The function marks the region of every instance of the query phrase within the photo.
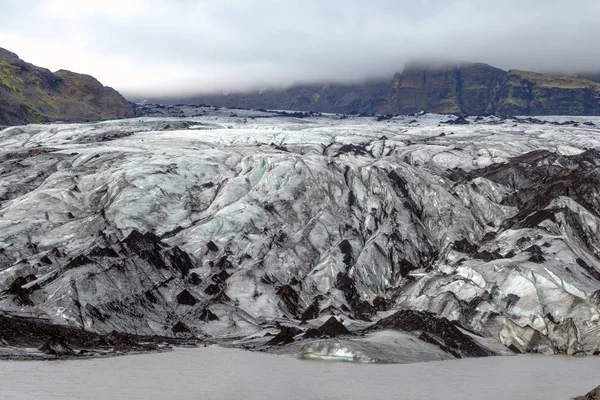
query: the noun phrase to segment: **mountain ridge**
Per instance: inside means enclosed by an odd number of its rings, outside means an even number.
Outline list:
[[[21,60],[18,55],[7,50],[0,48],[0,125],[16,125],[57,121],[80,122],[125,118],[133,116],[133,109],[126,99],[118,93],[115,89],[104,86],[96,79],[90,75],[80,74],[65,70],[61,70],[54,72],[34,65]]]
[[[484,63],[452,63],[444,66],[421,63],[408,63],[402,72],[397,72],[389,79],[357,84],[304,84],[286,88],[224,94],[208,94],[177,98],[152,98],[147,101],[171,104],[205,104],[229,108],[270,109],[357,114],[409,114],[422,111],[446,114],[466,113],[472,115],[600,115],[600,84],[594,80],[594,75],[558,76],[514,69],[506,71]]]

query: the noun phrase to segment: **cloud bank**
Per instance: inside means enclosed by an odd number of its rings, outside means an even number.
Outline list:
[[[25,60],[54,70],[62,68],[90,74],[128,95],[180,95],[203,92],[232,91],[319,81],[358,81],[371,78],[390,77],[393,72],[402,70],[404,63],[416,59],[485,62],[501,68],[570,73],[600,70],[600,52],[596,51],[600,38],[600,2],[593,0],[415,0],[407,1],[387,0],[354,1],[350,0],[97,0],[3,0],[0,4],[0,15],[6,16],[0,28],[0,46],[17,53]]]

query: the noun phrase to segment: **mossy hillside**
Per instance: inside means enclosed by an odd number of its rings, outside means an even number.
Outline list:
[[[22,81],[15,70],[14,66],[6,62],[0,61],[0,85],[4,87],[13,93],[18,93],[23,82]]]
[[[24,62],[12,53],[0,48],[0,124],[9,125],[16,124],[37,123],[60,120],[75,121],[87,121],[129,117],[133,116],[133,111],[128,102],[113,89],[104,87],[101,83],[89,76],[63,71],[53,72]]]
[[[597,115],[600,111],[600,85],[584,78],[572,76],[553,76],[523,71],[509,71],[502,85],[502,89],[499,95],[498,105],[496,111],[501,114],[514,115],[545,115],[549,114],[570,115]]]
[[[508,73],[509,77],[514,77],[521,80],[530,82],[539,87],[552,88],[570,89],[595,88],[600,88],[600,84],[586,78],[579,76],[556,76],[527,71],[515,70],[510,70]]]
[[[392,89],[397,89],[400,87],[401,75],[400,73],[396,72],[393,77],[392,82]]]

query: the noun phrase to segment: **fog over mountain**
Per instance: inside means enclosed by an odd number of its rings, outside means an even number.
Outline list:
[[[85,71],[127,95],[176,95],[216,91],[235,91],[318,81],[360,81],[365,79],[387,77],[402,69],[405,62],[416,59],[485,62],[501,68],[570,73],[600,70],[600,53],[593,51],[600,37],[600,3],[590,0],[558,1],[421,0],[405,1],[379,0],[368,1],[267,0],[195,1],[138,0],[120,1],[31,0],[25,5],[20,0],[5,0],[0,3],[0,14],[7,16],[0,28],[0,46],[18,51],[21,58],[52,68]]]

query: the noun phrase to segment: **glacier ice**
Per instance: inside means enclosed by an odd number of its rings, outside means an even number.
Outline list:
[[[203,116],[186,118],[150,117],[90,124],[55,124],[8,128],[0,132],[0,286],[0,309],[7,313],[47,319],[105,333],[115,330],[130,333],[172,335],[178,322],[186,325],[193,336],[242,339],[281,322],[297,326],[317,315],[339,315],[361,329],[385,317],[386,310],[407,309],[429,311],[482,338],[494,339],[515,351],[576,354],[600,352],[600,226],[598,128],[579,123],[558,126],[559,117],[546,117],[547,125],[491,117],[460,126],[443,126],[446,116],[426,114],[415,117],[419,124],[409,124],[413,117],[399,117],[379,123],[370,118],[325,115],[299,119],[274,113],[242,111],[232,118],[227,111],[214,111]],[[323,345],[307,344],[307,353],[356,356],[358,350],[324,339]],[[367,342],[354,340],[352,346],[375,347]],[[419,343],[422,354],[428,354],[430,343]]]

